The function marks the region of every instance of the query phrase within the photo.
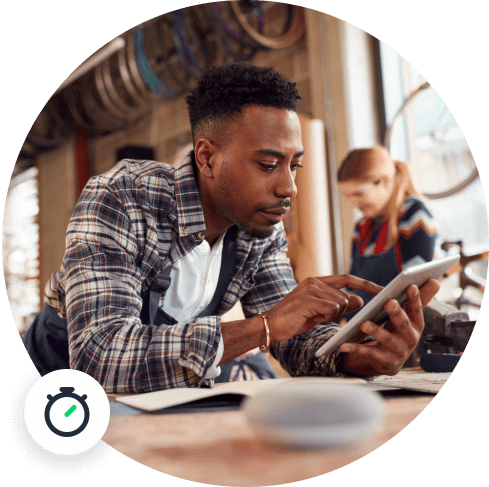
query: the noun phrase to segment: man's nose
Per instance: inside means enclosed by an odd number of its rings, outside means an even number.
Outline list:
[[[289,168],[283,170],[280,175],[277,181],[275,188],[275,196],[279,198],[293,198],[297,193],[297,187],[295,183],[295,175]]]

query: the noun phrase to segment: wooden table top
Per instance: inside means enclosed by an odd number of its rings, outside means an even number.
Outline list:
[[[259,439],[246,421],[243,413],[239,411],[153,415],[112,416],[103,441],[128,457],[154,469],[183,479],[216,485],[240,486],[263,485],[275,485],[308,479],[340,468],[370,453],[393,437],[412,421],[430,402],[435,395],[410,392],[406,395],[385,396],[386,413],[383,428],[363,441],[338,449],[300,451],[275,445]],[[433,384],[445,383],[445,374],[431,374]],[[397,377],[397,384],[405,377],[412,383],[414,375],[400,372]]]

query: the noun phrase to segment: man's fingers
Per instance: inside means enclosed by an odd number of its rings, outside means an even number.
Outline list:
[[[407,298],[407,305],[408,315],[413,323],[413,325],[417,330],[421,332],[424,327],[424,323],[423,308],[421,298],[421,294],[417,286],[413,285],[408,288],[406,292]]]
[[[339,346],[339,351],[342,352],[349,353],[349,362],[355,365],[365,366],[368,365],[381,374],[385,373],[390,375],[396,373],[402,364],[396,355],[379,347],[364,344],[352,343],[346,343]]]
[[[421,332],[424,326],[423,314],[421,314],[420,321],[411,321],[407,313],[396,300],[391,299],[383,306],[389,317],[390,325],[385,327],[387,331],[398,333],[409,347],[416,344],[418,339],[416,332]]]
[[[387,348],[392,352],[399,354],[403,354],[405,350],[399,338],[383,328],[377,325],[370,321],[367,321],[361,324],[361,330],[368,335],[369,335],[380,344]]]
[[[431,279],[420,288],[420,296],[423,309],[440,289],[440,284],[437,280]]]
[[[316,278],[325,284],[340,289],[346,287],[353,289],[365,291],[375,295],[379,293],[383,288],[383,287],[376,284],[370,281],[349,274],[321,277]]]
[[[307,287],[305,291],[309,294],[307,295],[316,297],[322,300],[326,303],[338,304],[339,307],[334,321],[340,318],[347,310],[357,309],[357,300],[354,298],[353,304],[353,308],[350,307],[350,300],[351,296],[347,293],[341,290],[324,283],[320,280],[315,278],[310,278],[306,280]]]

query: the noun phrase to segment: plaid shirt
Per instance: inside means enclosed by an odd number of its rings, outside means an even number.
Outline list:
[[[213,386],[213,379],[204,379],[206,372],[214,361],[221,335],[220,316],[229,310],[240,299],[246,318],[270,310],[297,286],[286,254],[287,242],[282,224],[276,225],[272,236],[262,239],[253,238],[241,230],[238,235],[237,254],[234,275],[216,316],[201,318],[192,323],[181,323],[171,326],[155,326],[142,323],[140,317],[142,298],[158,272],[186,254],[202,242],[205,236],[204,217],[190,153],[179,167],[151,161],[121,161],[107,173],[91,178],[78,201],[67,230],[66,249],[61,270],[53,274],[46,286],[44,303],[57,309],[60,316],[68,321],[70,366],[94,377],[108,393],[145,392],[169,388]],[[340,328],[335,324],[320,324],[308,332],[281,343],[272,345],[271,352],[292,376],[307,375],[341,376],[336,370],[338,352],[324,358],[314,358],[314,352]]]

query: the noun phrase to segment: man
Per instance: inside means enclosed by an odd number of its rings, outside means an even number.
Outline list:
[[[422,308],[438,290],[438,282],[430,281],[420,291],[413,285],[408,291],[408,305],[405,312],[395,300],[385,305],[391,321],[383,329],[367,321],[361,329],[371,337],[360,343],[343,344],[337,352],[317,359],[313,353],[340,328],[332,322],[363,304],[360,298],[340,291],[345,287],[377,294],[381,287],[350,275],[310,278],[297,285],[286,255],[287,242],[281,221],[296,193],[295,176],[301,165],[303,150],[299,120],[295,112],[299,95],[294,85],[272,69],[240,64],[211,68],[202,77],[196,89],[187,98],[195,148],[178,168],[150,161],[121,161],[111,171],[91,179],[85,188],[68,227],[66,250],[61,271],[53,275],[46,287],[47,322],[67,319],[70,366],[94,376],[108,392],[142,392],[175,387],[209,387],[220,374],[220,366],[256,347],[268,348],[291,375],[367,376],[397,373],[419,340],[424,325]],[[223,323],[219,318],[240,299],[246,319]],[[35,323],[25,345],[29,350],[37,329],[43,326]],[[217,303],[212,314],[205,313],[210,301]],[[149,292],[149,313],[142,312]],[[157,312],[161,321],[153,320]]]

